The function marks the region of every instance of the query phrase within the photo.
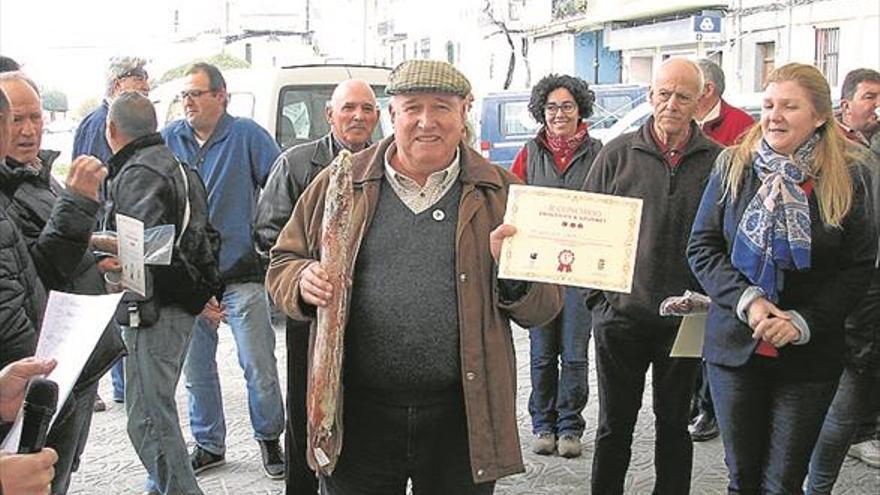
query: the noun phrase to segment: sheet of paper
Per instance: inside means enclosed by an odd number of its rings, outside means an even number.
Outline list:
[[[703,348],[706,324],[707,314],[694,314],[683,317],[674,343],[670,353],[670,357],[685,357],[698,358],[702,357]]]
[[[534,186],[510,185],[504,222],[517,227],[517,234],[504,240],[499,266],[499,278],[552,283],[630,293],[639,233],[642,204],[641,199]]]
[[[56,358],[57,366],[46,378],[55,381],[58,385],[58,404],[54,420],[69,395],[87,360],[94,349],[107,324],[113,316],[123,293],[95,296],[77,295],[52,291],[49,296],[35,355],[39,357]],[[4,440],[0,449],[10,452],[17,452],[21,431],[23,416],[20,412],[12,428]]]
[[[137,219],[118,214],[116,218],[118,239],[119,261],[122,267],[122,285],[146,298],[146,286],[144,268],[144,230],[143,223]]]

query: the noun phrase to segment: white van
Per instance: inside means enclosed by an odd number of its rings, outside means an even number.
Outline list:
[[[361,79],[369,83],[375,91],[383,117],[373,136],[374,143],[390,132],[390,122],[387,117],[387,100],[385,89],[391,69],[386,67],[338,64],[312,64],[269,69],[236,69],[223,71],[230,99],[227,111],[232,115],[251,118],[265,128],[276,140],[282,149],[319,138],[329,132],[324,110],[334,88],[341,81],[352,78]],[[183,117],[182,103],[179,96],[183,82],[182,78],[161,85],[150,93],[155,105],[160,126]]]

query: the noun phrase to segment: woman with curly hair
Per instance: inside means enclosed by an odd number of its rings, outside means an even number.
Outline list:
[[[801,493],[809,459],[842,371],[844,348],[844,321],[864,293],[871,278],[877,242],[866,201],[864,157],[853,152],[834,119],[828,83],[815,67],[791,62],[771,72],[765,89],[760,124],[746,134],[740,144],[720,154],[705,190],[687,248],[690,267],[711,299],[703,354],[725,452],[730,493]]]
[[[532,390],[529,401],[529,410],[536,439],[532,450],[538,454],[550,456],[556,449],[563,458],[581,456],[580,440],[586,424],[581,414],[588,400],[588,367],[587,348],[590,336],[591,318],[585,306],[582,290],[569,286],[565,292],[565,307],[558,317],[546,326],[530,329],[531,382]],[[535,120],[542,125],[535,138],[529,140],[515,158],[511,171],[528,185],[581,190],[592,162],[602,146],[598,140],[589,136],[585,119],[592,114],[593,95],[585,81],[572,76],[551,74],[540,80],[532,91],[528,108]]]

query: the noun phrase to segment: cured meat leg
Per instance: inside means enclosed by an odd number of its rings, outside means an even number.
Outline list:
[[[333,294],[326,307],[317,309],[317,325],[312,348],[307,394],[308,444],[308,461],[311,468],[321,474],[330,475],[335,467],[342,447],[341,414],[342,387],[341,382],[343,355],[344,330],[346,325],[350,285],[351,258],[350,243],[353,201],[351,153],[344,149],[330,165],[330,180],[326,192],[321,237],[321,264],[326,271],[333,286]]]

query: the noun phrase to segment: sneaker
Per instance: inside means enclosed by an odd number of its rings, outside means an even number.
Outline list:
[[[542,455],[552,455],[556,447],[556,438],[554,433],[545,433],[537,434],[532,450],[535,454]]]
[[[278,440],[269,440],[267,441],[258,441],[260,446],[263,468],[266,475],[271,479],[280,479],[284,478],[285,472],[285,460]]]
[[[198,474],[208,469],[221,466],[226,463],[224,455],[220,455],[214,454],[196,445],[190,455],[190,460],[194,474]]]
[[[875,439],[852,445],[848,451],[848,455],[860,460],[872,468],[880,468],[880,440]]]
[[[581,456],[582,452],[582,446],[580,440],[580,438],[573,435],[564,434],[559,437],[557,448],[559,455],[566,458],[575,458]]]
[[[124,397],[119,397],[113,396],[113,402],[120,404],[124,404]]]
[[[102,400],[100,396],[96,395],[95,401],[93,405],[93,411],[96,412],[101,412],[106,411],[107,407],[103,400]]]
[[[715,416],[704,413],[699,416],[696,419],[688,428],[692,441],[697,442],[709,441],[719,436],[720,433]]]

